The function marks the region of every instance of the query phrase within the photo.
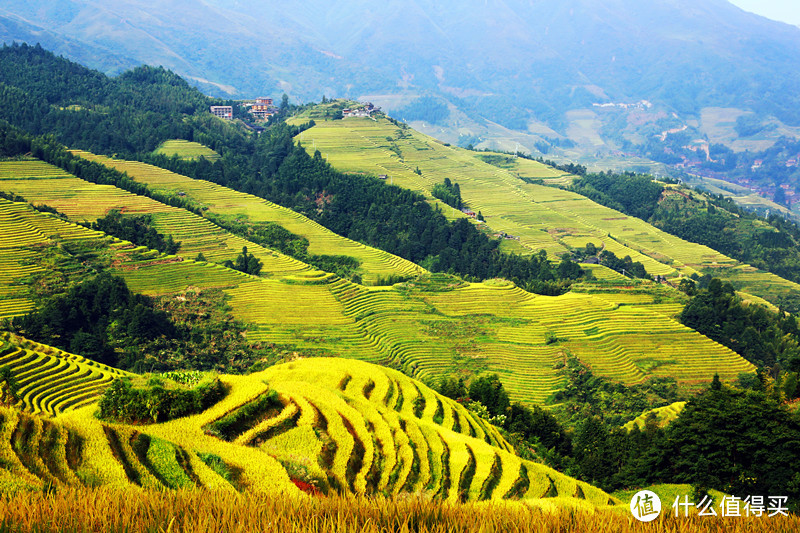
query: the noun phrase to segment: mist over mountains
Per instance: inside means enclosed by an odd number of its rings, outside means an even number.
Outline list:
[[[292,3],[258,0],[171,0],[155,3],[133,0],[109,2],[86,0],[7,0],[0,9],[0,40],[34,42],[111,75],[141,63],[166,66],[191,80],[208,93],[220,96],[247,97],[285,93],[302,102],[329,96],[381,95],[389,110],[398,109],[424,94],[442,105],[522,131],[534,120],[562,134],[568,124],[564,113],[602,103],[630,103],[645,99],[676,114],[695,116],[705,107],[731,107],[773,117],[790,126],[800,126],[800,28],[752,15],[723,0],[390,0],[378,3],[361,0],[311,1]]]

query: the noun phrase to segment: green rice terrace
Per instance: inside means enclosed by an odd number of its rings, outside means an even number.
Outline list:
[[[171,139],[163,142],[154,152],[156,154],[161,154],[169,157],[176,156],[182,159],[189,160],[195,160],[202,157],[210,161],[214,161],[220,158],[219,154],[212,149],[196,142],[189,141],[178,139]]]
[[[217,376],[225,392],[222,398],[199,413],[162,422],[130,425],[96,418],[97,402],[86,404],[79,373],[56,395],[60,400],[48,419],[31,413],[31,401],[40,401],[32,391],[69,372],[64,365],[81,364],[80,358],[17,338],[3,339],[2,359],[11,361],[26,393],[15,408],[0,408],[0,486],[5,492],[48,486],[107,485],[135,490],[201,487],[240,492],[301,494],[301,490],[312,493],[392,494],[418,492],[452,502],[509,499],[544,507],[559,505],[586,508],[599,508],[620,503],[602,491],[538,463],[520,459],[494,427],[472,414],[461,405],[398,372],[366,363],[336,359],[301,359],[246,376]],[[49,358],[53,370],[24,373],[36,358]],[[96,372],[119,376],[113,369],[101,368]],[[170,376],[155,377],[163,384]]]
[[[0,272],[4,279],[0,299],[0,318],[22,314],[36,307],[32,284],[43,271],[58,271],[60,254],[78,256],[87,249],[104,258],[111,270],[125,279],[131,290],[150,295],[179,297],[187,289],[218,288],[224,291],[233,316],[247,324],[248,339],[286,345],[324,355],[348,357],[392,366],[421,379],[435,381],[445,375],[462,376],[497,371],[513,398],[530,404],[544,402],[564,381],[558,369],[573,354],[598,375],[638,384],[650,377],[674,376],[683,389],[702,387],[716,372],[727,381],[755,368],[735,353],[673,320],[684,295],[654,282],[634,282],[609,271],[604,282],[577,285],[575,291],[557,297],[533,295],[501,279],[469,284],[444,274],[430,274],[393,286],[363,286],[311,268],[297,261],[234,236],[198,215],[108,186],[91,184],[37,161],[0,162],[0,189],[24,196],[31,202],[52,205],[76,220],[100,216],[108,209],[168,216],[177,223],[158,227],[190,248],[189,258],[200,250],[208,258],[230,258],[244,244],[265,261],[261,276],[244,274],[215,263],[176,256],[162,255],[33,209],[29,204],[0,199],[0,213],[5,231],[0,236],[0,254],[7,258]]]
[[[536,183],[566,183],[569,178],[563,173],[536,162],[498,154],[474,152],[446,145],[411,128],[398,126],[385,118],[346,118],[342,120],[327,120],[315,119],[316,125],[295,137],[310,153],[318,149],[327,161],[339,170],[376,176],[385,175],[392,183],[424,194],[433,200],[432,188],[447,178],[459,184],[462,198],[472,211],[482,213],[490,230],[495,233],[502,232],[519,239],[519,251],[528,249],[528,253],[543,249],[552,257],[590,242],[621,257],[628,256],[644,265],[648,273],[673,278],[698,272],[711,274],[724,280],[735,282],[740,290],[773,301],[779,296],[794,293],[800,288],[797,284],[739,262],[702,245],[691,243],[664,232],[641,220],[600,205],[576,193]],[[290,123],[301,124],[309,118],[303,115],[291,119]],[[445,214],[455,211],[441,203]]]

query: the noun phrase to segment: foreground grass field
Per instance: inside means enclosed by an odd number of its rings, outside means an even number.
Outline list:
[[[397,532],[435,533],[486,532],[635,533],[644,532],[675,533],[681,532],[716,533],[794,532],[800,529],[800,519],[793,517],[753,518],[675,517],[668,513],[649,523],[638,522],[627,511],[575,512],[568,510],[534,509],[518,504],[476,503],[452,505],[417,497],[386,499],[345,498],[297,499],[289,497],[259,497],[203,491],[185,491],[170,493],[136,492],[111,490],[67,489],[54,494],[22,493],[0,500],[0,532],[35,531],[42,533],[60,531],[100,531],[112,533],[133,531],[202,533],[211,532],[307,532],[374,533]]]
[[[561,183],[569,178],[538,163],[499,154],[473,152],[449,146],[410,128],[399,127],[385,119],[349,118],[342,120],[318,120],[313,128],[304,131],[296,138],[308,151],[319,150],[337,170],[375,175],[387,174],[394,184],[423,193],[430,198],[433,186],[447,178],[459,184],[463,199],[474,212],[481,211],[493,232],[504,232],[519,238],[519,243],[531,251],[545,249],[553,257],[573,247],[583,247],[589,242],[613,252],[619,257],[630,255],[633,260],[642,262],[650,274],[672,277],[700,272],[712,274],[725,280],[734,281],[739,289],[775,302],[780,296],[800,291],[800,285],[740,263],[707,247],[685,241],[657,229],[641,220],[602,206],[578,194],[539,184],[535,181]],[[292,120],[301,123],[308,119],[301,116]]]

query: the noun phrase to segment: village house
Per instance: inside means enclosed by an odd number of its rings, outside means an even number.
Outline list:
[[[343,117],[369,117],[375,112],[380,111],[380,107],[376,107],[370,102],[363,103],[363,107],[355,108],[346,108],[342,110]]]
[[[228,120],[232,120],[233,116],[233,110],[232,106],[210,106],[210,112],[216,116],[223,119]]]
[[[254,118],[265,120],[277,113],[277,109],[273,104],[273,98],[258,97],[253,104],[250,104],[248,111]]]

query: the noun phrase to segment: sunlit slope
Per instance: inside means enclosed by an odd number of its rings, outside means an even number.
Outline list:
[[[481,211],[491,229],[519,237],[521,244],[533,250],[544,249],[552,256],[591,242],[620,256],[630,255],[633,260],[642,262],[649,273],[670,276],[680,273],[688,275],[701,270],[735,282],[741,290],[772,300],[800,289],[799,285],[740,263],[705,246],[688,242],[661,231],[641,220],[600,205],[578,194],[542,185],[528,183],[516,176],[536,171],[525,162],[508,169],[489,164],[480,159],[483,154],[448,146],[410,128],[401,128],[384,119],[347,118],[342,120],[319,120],[313,128],[304,131],[296,138],[308,151],[319,150],[335,168],[345,171],[388,175],[395,184],[430,195],[433,186],[448,177],[460,185],[462,196],[472,210]]]
[[[503,281],[468,284],[442,274],[423,276],[420,280],[390,287],[363,287],[325,273],[311,272],[267,279],[251,276],[213,264],[165,256],[33,210],[29,205],[0,200],[0,208],[17,214],[8,218],[5,227],[16,245],[6,250],[10,257],[18,256],[24,265],[7,270],[5,317],[34,308],[28,297],[29,274],[59,268],[59,262],[45,258],[63,246],[58,234],[79,233],[83,240],[72,239],[75,254],[84,249],[103,256],[113,272],[123,277],[134,291],[156,296],[178,295],[183,291],[215,287],[225,291],[234,317],[247,323],[249,339],[291,346],[310,353],[348,357],[395,366],[412,375],[435,381],[446,375],[498,372],[515,400],[540,404],[564,383],[558,369],[569,354],[575,355],[600,375],[636,384],[652,376],[674,376],[685,389],[699,387],[717,374],[729,381],[753,367],[733,352],[668,318],[658,306],[672,305],[665,294],[663,303],[654,287],[595,294],[573,292],[559,297],[535,296]],[[20,300],[25,308],[15,307]]]
[[[250,376],[219,376],[229,389],[226,397],[202,413],[162,423],[132,426],[101,421],[94,417],[95,405],[65,413],[50,421],[11,409],[0,409],[0,454],[5,466],[0,482],[8,487],[57,485],[104,484],[150,489],[205,487],[216,489],[265,493],[287,492],[300,495],[295,485],[362,495],[416,493],[454,502],[496,499],[529,500],[549,499],[553,504],[570,503],[592,508],[614,503],[607,493],[541,465],[520,459],[496,429],[461,406],[400,373],[367,363],[340,359],[306,359],[284,364]],[[219,425],[246,408],[251,415],[231,427]]]
[[[679,416],[686,404],[686,401],[679,401],[666,406],[660,407],[645,411],[639,416],[622,426],[629,431],[637,426],[641,431],[645,429],[648,418],[652,415],[659,427],[664,427],[674,420]]]
[[[30,412],[54,415],[92,403],[101,395],[103,391],[114,378],[129,375],[127,373],[55,348],[30,341],[9,333],[0,333],[0,368],[9,368],[16,381],[18,401],[17,406]]]
[[[126,172],[132,179],[145,184],[153,190],[182,196],[207,209],[211,213],[254,223],[273,222],[293,233],[309,240],[308,252],[312,254],[345,255],[355,258],[362,263],[359,269],[365,282],[372,282],[379,276],[387,277],[391,275],[407,276],[421,273],[425,270],[411,262],[381,250],[342,237],[300,214],[263,199],[203,180],[195,180],[145,163],[122,161],[77,150],[72,153],[90,160],[102,163],[121,172]]]
[[[185,259],[192,259],[200,252],[210,261],[234,260],[244,246],[263,262],[262,275],[282,275],[313,271],[311,267],[288,256],[255,245],[222,229],[206,219],[183,209],[172,207],[143,196],[136,195],[110,185],[99,185],[77,178],[43,162],[33,160],[20,162],[0,162],[0,189],[18,194],[31,203],[48,205],[67,215],[71,220],[91,222],[105,215],[113,208],[127,214],[150,214],[156,229],[182,243],[180,253]]]
[[[249,324],[249,338],[290,345],[323,353],[377,359],[373,346],[355,326],[355,320],[345,314],[343,305],[330,290],[331,275],[311,269],[283,276],[280,280],[255,277],[216,264],[168,256],[116,239],[48,214],[37,212],[26,203],[12,202],[0,198],[0,219],[3,223],[3,231],[0,235],[0,256],[7,259],[0,266],[0,319],[25,314],[35,308],[30,288],[32,277],[59,270],[72,254],[89,253],[97,255],[99,261],[109,265],[112,272],[124,278],[131,290],[153,296],[171,295],[185,291],[212,288],[222,289],[229,297],[228,303],[235,317]],[[130,195],[133,203],[149,199]],[[64,243],[70,243],[71,252],[63,249]]]

